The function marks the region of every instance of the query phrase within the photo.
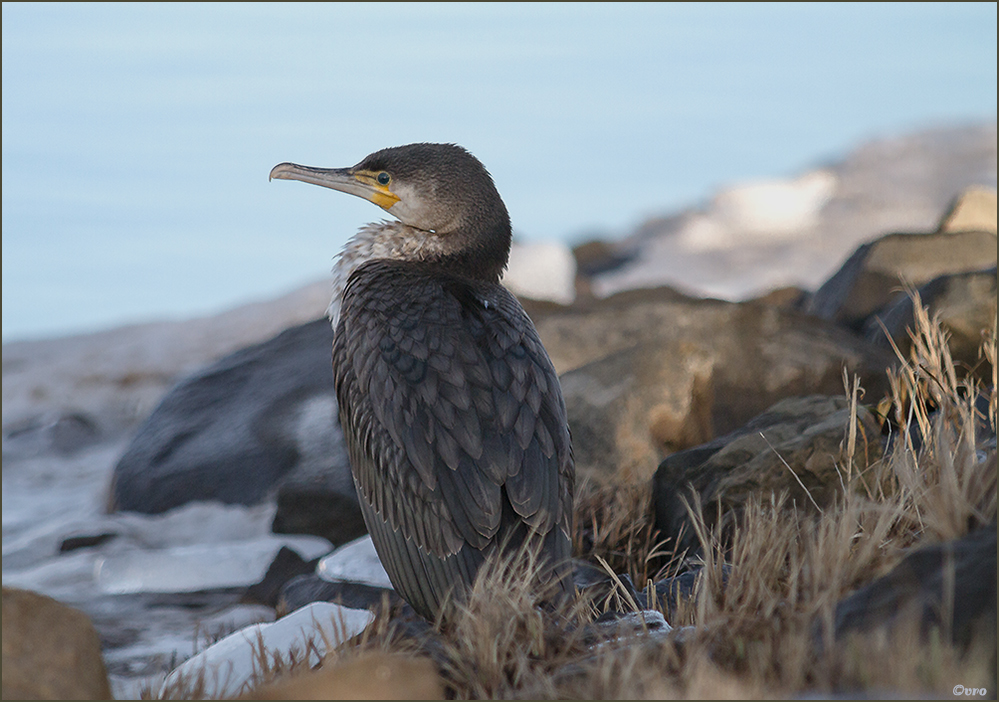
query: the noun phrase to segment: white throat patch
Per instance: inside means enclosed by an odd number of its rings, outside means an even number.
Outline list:
[[[443,252],[441,237],[433,233],[414,228],[397,221],[384,221],[365,225],[347,242],[335,260],[332,272],[332,298],[326,312],[335,332],[339,317],[343,293],[350,275],[363,263],[376,259],[417,260]]]

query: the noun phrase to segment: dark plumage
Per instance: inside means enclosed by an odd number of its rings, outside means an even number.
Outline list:
[[[454,145],[416,144],[378,151],[350,169],[316,169],[283,163],[271,171],[271,177],[303,180],[366,197],[402,220],[366,226],[346,247],[335,270],[333,370],[340,415],[364,517],[380,557],[397,591],[426,619],[436,617],[449,590],[459,597],[470,587],[483,560],[503,544],[512,549],[529,540],[540,540],[545,581],[554,579],[563,593],[573,592],[569,562],[574,471],[565,408],[556,373],[532,323],[517,300],[499,282],[509,254],[511,235],[508,213],[486,169],[470,153]]]

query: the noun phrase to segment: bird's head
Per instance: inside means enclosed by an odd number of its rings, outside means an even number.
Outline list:
[[[491,177],[481,162],[462,147],[451,144],[419,143],[384,149],[370,154],[353,167],[328,169],[283,163],[272,168],[270,178],[297,180],[323,186],[367,199],[396,217],[405,225],[422,233],[433,244],[422,249],[432,258],[454,261],[465,268],[470,257],[491,271],[498,264],[498,272],[505,266],[509,252],[511,234],[509,215]]]

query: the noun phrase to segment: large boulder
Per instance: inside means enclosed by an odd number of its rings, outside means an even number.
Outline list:
[[[3,587],[2,595],[2,699],[111,699],[111,692],[96,630],[86,615],[51,598],[25,590]]]
[[[834,625],[836,638],[840,639],[853,632],[866,632],[881,628],[892,628],[902,623],[906,615],[915,615],[924,636],[934,627],[950,634],[954,643],[966,648],[976,640],[983,643],[991,642],[993,664],[995,660],[996,630],[996,611],[997,529],[994,521],[957,540],[924,546],[912,551],[891,571],[841,600],[836,606]]]
[[[967,368],[974,368],[980,365],[980,351],[986,330],[990,329],[994,321],[997,307],[997,268],[993,267],[985,270],[936,277],[918,288],[919,298],[923,306],[927,307],[931,318],[936,317],[949,336],[948,345],[953,359]],[[865,338],[888,349],[892,341],[906,357],[913,342],[908,331],[915,328],[913,298],[906,294],[897,296],[892,303],[866,320],[863,329]]]
[[[692,505],[694,493],[699,497],[705,523],[714,528],[720,513],[724,528],[731,524],[749,498],[787,492],[796,506],[803,509],[826,506],[842,491],[845,480],[844,449],[851,415],[849,400],[845,396],[817,396],[784,399],[735,431],[700,446],[672,454],[660,464],[653,481],[653,501],[656,527],[681,548],[696,550],[699,546],[685,503]],[[863,469],[882,456],[879,423],[861,406],[858,410],[858,422],[852,470]]]
[[[975,231],[971,232],[941,232],[929,234],[896,233],[887,235],[856,250],[839,271],[820,288],[806,306],[808,312],[858,330],[868,317],[889,304],[905,284],[919,286],[941,275],[980,270],[996,263],[996,237],[994,233]]]
[[[2,422],[4,458],[19,458],[51,453],[70,454],[96,443],[126,439],[154,409],[169,389],[183,378],[223,356],[265,340],[290,327],[321,316],[329,300],[330,283],[326,279],[268,301],[249,303],[214,316],[179,321],[160,321],[59,338],[18,341],[3,344]]]
[[[372,651],[342,661],[330,662],[315,670],[301,670],[284,675],[243,695],[240,699],[285,700],[311,700],[408,699],[421,700],[444,699],[443,682],[434,663],[429,657]]]
[[[780,399],[791,396],[843,392],[843,370],[856,374],[873,397],[887,390],[884,370],[894,362],[894,355],[828,323],[792,311],[757,303],[730,303],[686,298],[668,290],[623,293],[629,304],[611,298],[588,312],[573,311],[548,316],[538,323],[540,333],[561,375],[578,471],[612,472],[625,470],[647,478],[665,455],[703,443],[735,430]]]
[[[358,536],[354,527],[341,534],[338,517],[323,513],[324,505],[331,506],[348,524],[360,524],[355,491],[337,417],[331,366],[332,331],[327,320],[321,319],[289,329],[268,341],[233,353],[181,382],[170,392],[143,425],[115,467],[112,498],[115,509],[157,514],[194,500],[250,505],[273,497],[282,488],[290,493],[286,501],[299,513],[311,511],[317,525],[304,524],[301,517],[275,517],[283,531],[295,530],[320,535],[339,543]]]
[[[896,233],[885,235],[856,249],[839,270],[821,286],[804,308],[810,313],[858,329],[875,313],[886,308],[905,295],[902,289],[905,285],[918,287],[942,276],[980,271],[995,266],[997,255],[996,232],[996,192],[976,187],[956,199],[933,233]]]

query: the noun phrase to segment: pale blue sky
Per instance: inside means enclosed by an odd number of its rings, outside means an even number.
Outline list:
[[[336,252],[357,227],[384,214],[367,202],[299,183],[266,181],[271,166],[286,160],[321,166],[350,166],[374,149],[417,141],[452,141],[470,148],[492,172],[522,239],[577,241],[586,235],[622,236],[645,218],[704,200],[720,185],[744,179],[789,175],[841,154],[865,139],[931,126],[996,118],[996,4],[451,4],[3,4],[3,340],[90,330],[123,323],[212,313],[242,302],[274,296],[326,275]]]

